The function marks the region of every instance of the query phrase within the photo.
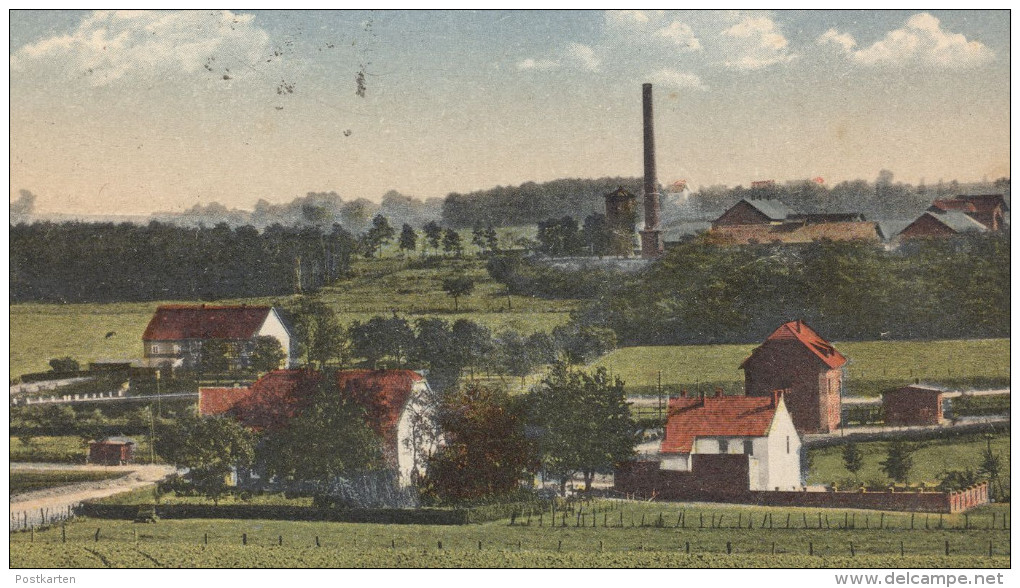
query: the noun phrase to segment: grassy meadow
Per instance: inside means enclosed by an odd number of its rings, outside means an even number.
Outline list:
[[[82,437],[75,435],[61,435],[59,436],[35,436],[27,440],[14,436],[9,436],[9,461],[13,463],[22,462],[44,462],[81,464],[86,462],[87,450],[82,441]],[[148,435],[132,435],[137,444],[134,450],[134,463],[150,463],[150,444]],[[162,463],[160,457],[155,455],[155,463]]]
[[[911,383],[914,379],[951,386],[1009,386],[1010,351],[1008,339],[989,340],[835,342],[835,347],[848,358],[845,385],[848,395],[877,396],[883,389]],[[593,365],[604,367],[627,383],[628,393],[654,395],[660,369],[665,394],[675,394],[681,389],[709,391],[717,385],[733,393],[742,389],[744,374],[738,367],[758,344],[737,344],[733,345],[710,345],[635,347],[618,349],[597,360]]]
[[[868,511],[823,511],[799,508],[767,508],[733,505],[595,501],[551,525],[549,513],[510,525],[508,520],[460,526],[391,525],[257,520],[164,520],[144,526],[127,521],[77,519],[65,527],[10,534],[10,567],[543,567],[957,567],[994,568],[1010,566],[1009,506],[992,504],[963,515],[934,516],[943,523],[941,529],[910,528],[911,514]],[[854,524],[841,528],[852,517]]]
[[[109,480],[127,475],[131,470],[126,470],[114,472],[100,471],[54,470],[37,471],[27,470],[11,470],[9,478],[9,493],[12,495],[86,482]]]

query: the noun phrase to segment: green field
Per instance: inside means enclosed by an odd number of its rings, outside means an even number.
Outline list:
[[[74,435],[65,435],[61,436],[41,436],[33,437],[27,445],[16,436],[9,436],[9,462],[26,462],[85,463],[87,451],[83,445],[81,437]],[[137,443],[134,450],[134,463],[149,463],[151,455],[148,436],[143,434],[132,437]],[[155,463],[163,463],[159,456],[155,456]]]
[[[914,464],[908,481],[919,483],[938,484],[939,473],[968,468],[976,471],[987,442],[982,435],[973,434],[922,441],[920,448],[912,455]],[[830,483],[852,477],[844,467],[841,455],[842,446],[832,446],[810,450],[812,455],[808,484]],[[863,442],[858,444],[864,453],[863,467],[856,477],[860,481],[879,480],[888,481],[887,476],[881,471],[879,463],[885,459],[887,442]],[[1010,433],[1001,433],[992,437],[992,451],[1000,455],[1003,468],[1002,476],[1005,492],[1009,494],[1010,456]]]
[[[397,312],[410,320],[427,316],[437,316],[450,321],[466,318],[482,323],[494,331],[513,329],[529,334],[536,331],[547,331],[566,322],[577,300],[548,300],[512,295],[508,303],[504,287],[487,276],[484,260],[474,258],[437,260],[434,267],[413,269],[419,258],[413,256],[407,259],[392,257],[355,261],[353,268],[355,276],[320,290],[321,299],[336,310],[344,323]],[[20,304],[10,306],[10,372],[12,377],[49,370],[49,358],[73,356],[85,367],[88,362],[100,359],[130,359],[142,356],[141,337],[156,306],[180,300],[101,304]],[[454,302],[441,288],[442,280],[455,271],[465,273],[477,280],[474,293],[459,300],[459,312],[454,312]],[[275,304],[281,299],[252,298],[215,301],[221,303]]]
[[[819,511],[793,508],[763,508],[727,505],[597,501],[584,507],[582,520],[573,513],[552,527],[548,515],[511,526],[508,520],[465,526],[390,525],[252,520],[165,520],[143,526],[126,521],[80,519],[65,526],[66,544],[58,526],[31,534],[23,532],[10,534],[10,567],[615,567],[960,567],[997,568],[1011,565],[1007,507],[995,505],[978,509],[968,515],[942,516],[943,529],[910,528],[911,514],[868,511],[828,511],[820,513],[829,526],[816,529]],[[591,525],[593,510],[595,526],[577,526],[580,519]],[[853,528],[839,529],[852,516]]]
[[[41,471],[35,470],[11,470],[9,479],[10,483],[9,491],[11,495],[85,482],[106,480],[121,477],[131,472],[127,470],[116,472],[94,471],[58,470]]]
[[[990,340],[836,342],[835,347],[848,358],[845,383],[846,393],[851,395],[876,396],[884,389],[910,383],[916,378],[929,382],[964,387],[972,385],[977,387],[1008,386],[1010,362],[1009,339]],[[675,394],[681,389],[709,391],[716,386],[724,387],[729,393],[742,390],[744,375],[738,366],[757,345],[711,345],[632,347],[619,349],[597,360],[593,365],[605,367],[627,383],[628,394],[655,394],[658,375],[660,371],[665,394]]]

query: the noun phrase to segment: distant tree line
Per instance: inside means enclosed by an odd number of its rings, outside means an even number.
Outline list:
[[[572,317],[575,327],[594,326],[611,329],[620,345],[743,342],[759,341],[778,325],[791,319],[804,319],[829,338],[843,340],[985,337],[1008,337],[1010,332],[1010,237],[1008,233],[910,242],[893,251],[863,243],[821,241],[800,246],[780,245],[721,247],[695,240],[670,250],[661,260],[636,275],[608,271],[596,277],[589,269],[575,271],[550,267],[538,261],[502,256],[489,261],[489,273],[517,294],[549,297],[586,295],[588,302]]]
[[[145,226],[131,224],[53,223],[20,224],[10,227],[10,302],[101,302],[173,299],[187,300],[276,295],[312,290],[349,273],[352,256],[359,250],[359,242],[338,224],[326,231],[313,227],[296,228],[273,225],[260,232],[249,226],[232,229],[224,223],[211,228],[187,228],[153,222]]]

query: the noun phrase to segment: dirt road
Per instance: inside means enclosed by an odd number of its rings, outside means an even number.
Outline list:
[[[174,472],[173,466],[155,465],[108,466],[40,463],[10,463],[10,471],[35,471],[58,470],[122,472],[123,476],[107,480],[84,482],[20,494],[10,497],[10,529],[14,529],[41,524],[45,521],[59,520],[65,517],[68,510],[85,500],[101,498],[151,485]]]

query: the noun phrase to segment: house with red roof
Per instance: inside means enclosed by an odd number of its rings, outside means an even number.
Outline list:
[[[778,328],[740,364],[745,373],[745,392],[746,396],[771,397],[774,390],[787,390],[786,404],[798,433],[828,433],[838,428],[841,420],[842,367],[848,360],[831,344],[801,320],[786,322]]]
[[[359,369],[336,372],[336,389],[342,398],[355,402],[364,408],[367,424],[381,437],[384,458],[398,473],[402,484],[410,484],[416,469],[424,458],[431,453],[437,440],[435,420],[431,402],[431,391],[424,376],[411,370],[375,370]],[[242,424],[255,430],[268,431],[286,427],[289,420],[300,414],[322,382],[324,374],[311,370],[276,370],[265,375],[248,388],[200,388],[199,411],[202,416],[230,415],[238,419]]]
[[[158,307],[143,334],[143,351],[145,359],[150,363],[165,361],[191,368],[200,364],[203,342],[213,339],[226,340],[234,350],[233,362],[236,368],[247,368],[247,361],[256,337],[269,336],[279,341],[286,356],[285,365],[291,365],[291,334],[275,308],[268,306],[254,306],[242,305],[226,306],[201,304],[197,305],[162,305]]]
[[[785,403],[782,391],[775,391],[770,397],[724,396],[719,392],[713,397],[689,397],[685,395],[670,399],[665,434],[660,447],[660,469],[687,473],[704,478],[699,480],[702,490],[710,490],[713,483],[721,490],[729,492],[737,490],[799,490],[801,486],[800,463],[801,441]]]

